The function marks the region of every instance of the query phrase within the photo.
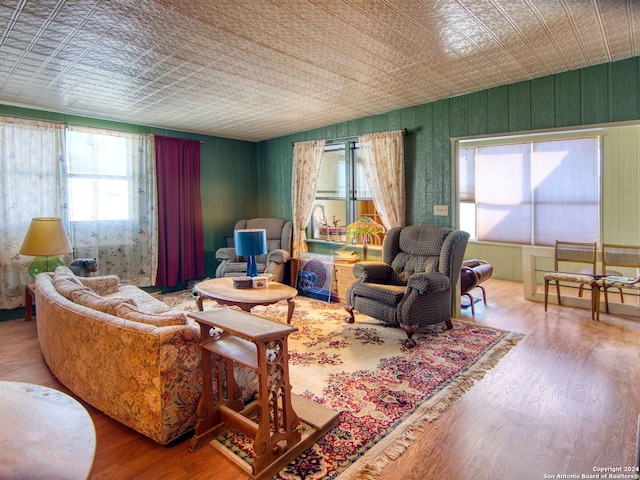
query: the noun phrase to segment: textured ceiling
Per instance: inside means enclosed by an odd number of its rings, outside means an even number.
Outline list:
[[[640,1],[634,0],[145,0],[0,0],[0,103],[16,105],[240,139],[257,141],[474,91],[638,55],[640,50]]]

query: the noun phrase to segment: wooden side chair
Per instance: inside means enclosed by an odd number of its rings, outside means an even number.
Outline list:
[[[591,289],[596,281],[597,267],[597,243],[584,243],[578,242],[556,241],[554,255],[554,271],[544,274],[544,307],[547,312],[549,284],[555,283],[556,288],[557,304],[561,306],[560,283],[573,283],[582,286],[588,285]],[[589,266],[589,269],[584,269],[579,273],[574,273],[562,269],[569,263],[576,263]],[[594,317],[595,299],[592,294],[592,318]]]
[[[629,276],[638,278],[640,270],[640,246],[612,244],[602,244],[602,269],[609,275],[614,275],[622,277],[622,273],[617,271],[613,272],[609,267],[621,267],[636,270]],[[605,276],[596,281],[595,288],[604,290],[605,306],[606,312],[609,313],[608,289],[612,288],[619,289],[623,303],[623,289],[640,291],[640,281],[635,282],[627,281],[617,281],[614,279],[610,279]],[[596,302],[594,307],[596,312],[596,319],[599,319],[600,302],[598,293]]]

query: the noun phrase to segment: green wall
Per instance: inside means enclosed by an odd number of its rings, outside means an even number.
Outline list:
[[[18,116],[121,131],[155,134],[178,138],[198,140],[202,142],[201,151],[201,194],[203,210],[204,242],[206,269],[206,276],[214,276],[217,265],[215,258],[215,251],[224,244],[224,237],[232,233],[235,222],[241,218],[250,218],[258,216],[258,177],[255,173],[256,159],[256,143],[158,128],[30,109],[0,105],[0,114]]]
[[[261,176],[261,185],[269,186],[260,192],[260,215],[292,218],[290,197],[293,142],[347,136],[406,128],[410,131],[405,144],[407,224],[432,224],[454,226],[454,209],[455,203],[452,176],[451,138],[455,137],[535,130],[636,120],[640,118],[638,73],[640,68],[640,56],[616,62],[595,66],[477,92],[298,133],[261,142],[258,147],[258,159]],[[500,278],[522,280],[520,246],[490,246],[469,244],[466,257],[481,256],[495,263],[499,267],[493,273]],[[449,205],[449,217],[433,216],[433,205]]]
[[[500,133],[626,121],[640,118],[639,95],[640,56],[629,59],[549,76],[358,119],[256,143],[56,113],[0,105],[0,113],[97,127],[194,139],[202,141],[202,196],[205,238],[206,275],[214,276],[216,267],[215,250],[224,244],[224,236],[230,235],[236,219],[262,216],[291,219],[292,142],[316,139],[325,139],[407,128],[410,133],[405,141],[407,220],[409,224],[427,223],[453,226],[453,216],[437,217],[433,215],[433,206],[439,204],[448,205],[451,214],[455,204],[452,189],[451,137]],[[467,256],[480,256],[494,262],[497,267],[494,275],[521,281],[520,247],[514,246],[469,245]],[[633,179],[624,183],[628,191],[629,183],[639,192],[640,180]],[[631,242],[623,233],[616,233],[617,240]],[[637,157],[628,154],[627,162],[637,161]],[[616,179],[608,178],[606,184],[617,185]],[[628,168],[619,167],[620,175],[626,175]]]

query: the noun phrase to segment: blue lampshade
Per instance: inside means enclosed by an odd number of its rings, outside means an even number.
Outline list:
[[[242,229],[234,231],[234,239],[236,254],[238,255],[247,257],[247,275],[251,277],[257,276],[257,265],[255,256],[267,253],[267,248],[266,229]]]

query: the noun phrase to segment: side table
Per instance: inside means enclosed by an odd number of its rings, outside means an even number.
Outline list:
[[[313,444],[339,421],[338,413],[314,402],[292,394],[289,379],[287,339],[290,333],[297,331],[297,327],[265,319],[230,308],[187,314],[200,325],[201,330],[203,362],[203,392],[198,405],[195,433],[190,446],[192,452],[208,443],[230,426],[242,432],[253,440],[254,458],[251,466],[228,452],[224,447],[213,442],[221,452],[236,462],[255,479],[270,478]],[[240,389],[233,375],[233,362],[252,368],[257,372],[259,391],[254,401],[245,406],[241,400]],[[303,434],[297,429],[300,421],[309,427]],[[257,413],[258,424],[253,419]]]
[[[25,290],[25,321],[30,321],[33,319],[33,315],[32,310],[35,303],[35,283],[31,283],[26,285]]]
[[[87,410],[76,400],[60,391],[38,385],[18,382],[0,381],[0,446],[0,478],[25,479],[29,478],[74,479],[85,479],[89,477],[93,465],[96,445],[96,438],[94,424]]]

